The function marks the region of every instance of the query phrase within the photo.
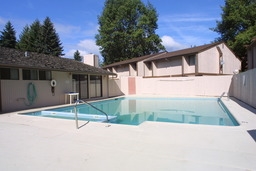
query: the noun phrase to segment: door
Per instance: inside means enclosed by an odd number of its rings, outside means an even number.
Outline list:
[[[74,74],[73,77],[73,90],[74,92],[78,92],[79,94],[79,99],[87,99],[88,97],[88,75],[76,74]]]

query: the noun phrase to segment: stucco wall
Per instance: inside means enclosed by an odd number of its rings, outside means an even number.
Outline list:
[[[169,96],[220,96],[224,92],[228,92],[230,88],[231,81],[232,75],[228,76],[213,76],[191,77],[179,77],[157,78],[150,78],[136,77],[136,95],[146,95]],[[123,76],[116,80],[111,80],[119,86],[119,93],[122,92],[122,94],[128,95],[128,77]]]
[[[214,48],[209,49],[198,54],[198,72],[201,73],[219,74],[219,54],[216,47],[212,47]]]
[[[241,62],[227,46],[219,46],[224,48],[220,49],[223,51],[223,62],[224,60],[223,69],[223,73],[226,74],[233,74],[235,69],[240,70],[241,66]]]
[[[244,102],[256,108],[256,68],[255,69],[249,70],[247,71],[233,76],[232,81],[230,92],[231,95]]]
[[[138,77],[136,81],[137,83],[137,94],[145,95],[149,95],[174,96],[219,96],[224,92],[228,92],[231,81],[231,76],[204,76],[202,77],[177,77],[171,78],[173,77],[167,78],[148,78],[144,79]]]
[[[180,57],[176,57],[178,58],[174,58],[166,60],[162,60],[156,61],[154,62],[156,66],[155,70],[157,71],[152,71],[157,74],[153,76],[158,76],[173,75],[182,74],[182,58]]]
[[[0,80],[1,86],[1,94],[2,108],[2,112],[6,112],[26,109],[40,107],[58,105],[65,103],[65,93],[72,92],[72,74],[65,72],[56,72],[52,71],[52,79],[56,80],[57,84],[55,88],[55,92],[53,96],[51,89],[50,81],[46,80],[42,81],[36,80]],[[29,104],[27,96],[28,90],[28,84],[32,82],[35,86],[36,93],[37,95],[36,99],[32,105],[27,105]],[[109,88],[111,91],[111,87],[108,87],[108,76],[103,76],[102,83],[102,97],[106,97],[110,96],[108,92]],[[96,86],[90,86],[91,90]]]
[[[201,73],[219,74],[220,70],[220,54],[218,51],[217,47],[212,47],[214,48],[209,49],[198,54],[198,72]],[[240,70],[241,64],[240,60],[236,57],[230,49],[223,43],[219,45],[218,46],[222,54],[223,62],[223,74],[233,74],[234,70],[238,69],[239,70]]]
[[[115,67],[114,68],[116,72],[117,74],[118,72],[118,76],[129,76],[130,72],[129,71],[129,65],[127,65],[129,64]]]
[[[51,91],[51,88],[50,81],[46,80],[45,81],[33,80],[1,80],[1,89],[2,107],[2,111],[5,112],[26,109],[30,108],[41,107],[51,105],[55,105],[64,104],[64,95],[66,92],[70,92],[72,89],[72,84],[71,75],[68,74],[70,73],[58,72],[52,72],[52,78],[56,80],[57,84],[55,88],[55,94],[53,95]],[[33,104],[29,105],[27,96],[28,90],[28,84],[31,83],[35,84],[35,88],[37,96]]]

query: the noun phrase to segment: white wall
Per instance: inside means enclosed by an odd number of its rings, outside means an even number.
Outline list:
[[[129,69],[129,65],[127,64],[128,65],[123,65],[115,67],[113,67],[115,71],[115,73],[118,73],[118,77],[121,76],[129,76],[130,72]]]
[[[256,68],[255,69],[249,70],[247,71],[233,76],[232,81],[230,93],[231,95],[248,104],[256,108]]]
[[[224,60],[223,69],[223,73],[226,74],[233,74],[234,70],[240,70],[241,68],[241,62],[234,54],[226,45],[222,44],[222,47],[221,45],[219,46],[223,48],[221,49],[223,53],[223,62]]]
[[[159,60],[154,62],[156,66],[156,72],[158,74],[153,76],[158,76],[173,75],[177,75],[177,74],[181,75],[182,73],[182,58],[180,57],[176,57],[178,58],[172,58],[164,60]],[[155,73],[154,70],[153,72]]]
[[[2,111],[5,112],[25,109],[53,105],[65,104],[64,103],[65,98],[64,93],[72,91],[72,79],[70,74],[69,73],[59,72],[52,72],[52,78],[56,80],[57,84],[55,88],[55,94],[53,95],[51,91],[51,88],[50,81],[46,80],[41,81],[37,80],[1,80],[1,91],[2,107]],[[30,106],[28,106],[27,91],[28,93],[28,84],[32,82],[35,86],[37,97],[33,104]]]
[[[72,92],[72,75],[68,72],[58,72],[52,71],[52,79],[56,80],[57,84],[55,88],[55,94],[53,95],[51,91],[51,86],[49,80],[0,80],[1,96],[2,108],[2,112],[6,112],[26,109],[40,107],[58,105],[65,103],[65,93]],[[32,82],[35,86],[37,97],[33,104],[28,107],[27,91],[28,93],[28,84]],[[108,87],[108,76],[103,76],[102,83],[102,93],[103,97],[109,97],[108,90],[111,90],[111,87]],[[91,85],[91,89],[95,88]],[[114,85],[115,83],[111,84]]]
[[[147,78],[145,79],[141,78],[137,78],[136,82],[137,84],[137,94],[145,95],[149,95],[174,96],[219,96],[224,92],[228,92],[231,81],[232,76],[204,76],[200,77],[181,77],[159,78]]]
[[[219,74],[219,54],[216,47],[212,47],[214,48],[209,49],[198,54],[198,73],[206,73],[215,74]]]
[[[228,76],[213,76],[191,77],[179,77],[157,78],[150,78],[136,77],[136,95],[147,95],[170,96],[220,96],[224,92],[228,92],[230,87],[232,75]],[[114,88],[123,94],[128,95],[128,77],[120,77],[119,79],[111,80],[112,84],[114,84],[120,88]],[[119,94],[117,91],[115,95]]]

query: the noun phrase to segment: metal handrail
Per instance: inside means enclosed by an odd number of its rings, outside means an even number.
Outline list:
[[[98,108],[87,102],[82,100],[77,100],[75,103],[74,112],[75,110],[75,117],[77,130],[79,128],[78,125],[78,121],[77,108],[77,104],[80,103],[86,104],[90,106],[99,111],[105,115],[106,115],[106,120],[108,123],[109,119],[107,113],[106,113]]]
[[[230,93],[224,92],[223,92],[219,98],[220,100],[226,93],[227,95],[227,99],[229,100],[230,99],[229,94]]]

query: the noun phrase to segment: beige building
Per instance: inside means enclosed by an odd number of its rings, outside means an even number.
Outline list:
[[[25,52],[14,49],[0,47],[0,113],[26,109],[31,108],[64,104],[65,102],[69,102],[70,96],[72,96],[72,102],[77,96],[73,93],[78,93],[78,99],[87,99],[105,97],[109,97],[109,83],[108,76],[114,74],[99,68],[95,67],[70,59],[57,57],[41,54],[30,52]]]
[[[209,44],[190,48],[171,52],[166,52],[134,58],[132,59],[115,63],[102,67],[114,73],[117,73],[119,77],[124,76],[132,76],[155,77],[166,77],[189,76],[216,75],[229,75],[240,70],[241,62],[234,54],[226,45],[225,43],[212,43],[214,44]]]

